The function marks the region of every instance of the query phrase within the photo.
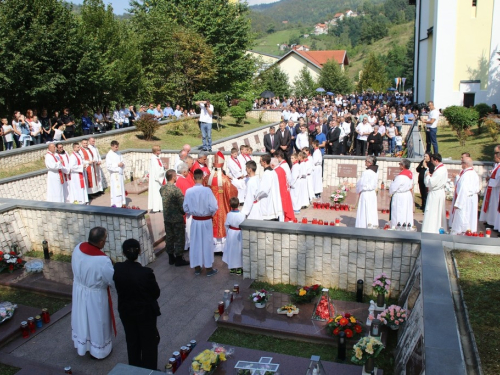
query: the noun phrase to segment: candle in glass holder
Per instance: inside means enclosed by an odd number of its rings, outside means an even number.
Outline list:
[[[312,224],[314,224],[314,225],[318,223],[318,222],[317,218],[313,218],[312,220]]]
[[[324,203],[326,204],[326,208],[329,209],[330,207],[330,203],[328,202]]]
[[[46,324],[50,323],[50,315],[47,308],[43,308],[42,310],[41,317],[44,324]]]
[[[29,332],[28,323],[26,321],[22,321],[20,327],[22,333],[22,337],[24,338],[28,338],[29,336]]]
[[[318,208],[318,202],[313,202],[313,208],[316,209]]]
[[[487,228],[485,231],[485,234],[486,238],[490,238],[491,234],[491,228]]]
[[[335,221],[331,221],[330,224],[330,226],[335,226]]]
[[[224,312],[224,303],[223,301],[219,301],[218,306],[218,311],[221,316]]]
[[[319,225],[323,225],[323,220],[321,219],[319,219],[317,224]]]
[[[239,284],[234,284],[233,289],[234,291],[235,289],[236,294],[239,294],[240,288],[239,289]]]
[[[335,224],[338,225],[340,224],[340,219],[338,218],[335,219]]]
[[[324,221],[324,225],[327,226],[329,225],[329,222],[328,221]]]
[[[188,353],[188,348],[186,346],[182,346],[180,349],[180,353],[182,362],[187,358],[189,351]]]
[[[484,237],[484,235],[483,231],[480,231],[478,235],[480,237]]]
[[[335,204],[335,210],[338,211],[339,211],[340,207],[340,204],[336,203],[338,204]]]
[[[40,315],[36,315],[38,316],[35,316],[35,322],[36,328],[42,328],[43,324],[42,319]]]
[[[31,334],[35,333],[36,330],[34,318],[33,317],[29,317],[27,320],[28,326],[29,329]]]
[[[303,217],[302,220],[302,224],[307,224],[308,222],[307,218],[305,217]]]
[[[294,216],[293,223],[298,223],[298,219],[295,217]]]

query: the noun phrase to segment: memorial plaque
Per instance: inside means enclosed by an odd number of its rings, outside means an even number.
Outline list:
[[[248,138],[245,138],[244,140],[244,144],[248,146],[250,146],[250,143]]]
[[[237,149],[238,151],[239,149],[238,144],[235,142],[233,142],[232,145],[232,147]]]
[[[170,169],[170,165],[169,162],[170,158],[168,157],[162,157],[160,158],[163,164],[164,168],[168,169],[169,167]]]
[[[340,164],[339,163],[338,168],[337,176],[343,178],[357,178],[357,165],[355,164]]]
[[[454,182],[455,176],[460,175],[461,169],[447,169],[448,174],[448,178],[453,180]]]
[[[258,144],[260,144],[260,140],[258,135],[254,135],[255,142]]]
[[[220,147],[219,150],[219,151],[224,152],[225,150],[225,148],[224,147]]]
[[[393,181],[396,177],[401,171],[402,170],[398,167],[388,167],[387,170],[387,180]]]

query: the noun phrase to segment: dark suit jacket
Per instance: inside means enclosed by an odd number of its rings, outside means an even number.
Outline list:
[[[281,146],[287,146],[287,150],[290,145],[291,141],[291,136],[290,132],[286,127],[283,135],[280,128],[276,133],[276,134],[278,138],[278,145]]]
[[[118,309],[120,316],[135,316],[139,315],[146,316],[160,316],[160,310],[157,300],[160,295],[160,290],[152,269],[147,267],[143,267],[140,263],[127,260],[124,262],[119,262],[114,265],[115,272],[113,277],[118,296]]]
[[[277,133],[274,134],[274,140],[272,144],[271,141],[271,134],[268,134],[264,135],[264,145],[267,152],[270,153],[272,149],[276,150],[279,146]]]
[[[338,126],[334,128],[335,129],[329,131],[327,138],[328,143],[332,143],[331,148],[333,156],[334,155],[339,155],[340,153],[340,143],[339,139],[341,132],[339,127]]]

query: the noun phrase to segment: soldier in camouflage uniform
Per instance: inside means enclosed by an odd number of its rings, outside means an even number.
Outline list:
[[[177,177],[177,173],[171,169],[166,172],[166,177],[167,183],[160,188],[160,194],[162,198],[163,206],[163,214],[166,237],[165,241],[170,265],[175,264],[175,266],[183,266],[190,265],[188,261],[184,260],[182,255],[184,250],[185,240],[185,229],[183,203],[184,197],[181,190],[175,184]]]

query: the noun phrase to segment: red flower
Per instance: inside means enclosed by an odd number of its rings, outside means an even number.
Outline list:
[[[9,270],[12,271],[13,271],[14,267],[14,265],[12,264],[9,265]]]
[[[1,250],[0,252],[0,256],[2,256],[4,254]]]
[[[314,290],[318,289],[319,285],[317,284],[313,285],[311,288]]]
[[[333,332],[334,335],[338,335],[339,333],[339,328],[338,327],[334,329]]]
[[[10,255],[14,256],[18,255],[13,251],[12,252],[11,250]]]
[[[348,324],[348,320],[345,318],[341,318],[339,322],[340,325],[342,326],[346,326]]]
[[[345,313],[344,316],[345,318],[349,319],[351,315],[350,313]]]
[[[362,327],[359,325],[355,325],[354,329],[356,333],[360,334],[362,331]]]
[[[353,331],[351,329],[347,329],[344,331],[347,338],[349,338],[353,337]]]

